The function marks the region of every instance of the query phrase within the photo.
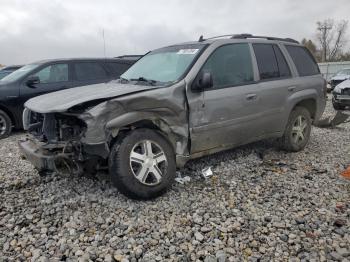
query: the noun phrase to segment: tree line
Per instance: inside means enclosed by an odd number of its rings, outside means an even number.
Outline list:
[[[348,40],[346,35],[348,27],[348,20],[335,21],[332,19],[326,19],[323,21],[318,21],[316,24],[316,40],[315,42],[310,39],[302,38],[302,44],[307,47],[309,51],[313,54],[317,61],[318,62],[329,62],[346,61],[350,61],[350,50],[345,50],[346,44]]]

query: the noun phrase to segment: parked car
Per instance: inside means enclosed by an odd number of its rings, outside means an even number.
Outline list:
[[[295,40],[269,37],[261,37],[244,34],[206,39],[202,37],[198,41],[178,44],[154,50],[143,57],[124,73],[119,81],[66,90],[33,98],[27,102],[23,117],[25,129],[31,134],[19,143],[21,150],[26,158],[44,175],[47,171],[62,171],[62,167],[68,167],[71,173],[94,172],[96,167],[108,166],[111,179],[117,188],[124,194],[132,198],[147,199],[158,196],[167,190],[174,181],[176,168],[184,165],[188,160],[259,140],[269,138],[279,138],[282,147],[288,151],[298,151],[303,149],[308,142],[313,121],[318,121],[325,108],[326,98],[326,81],[322,78],[318,66],[309,51]]]
[[[13,65],[11,66],[7,66],[0,69],[0,80],[4,78],[6,76],[17,70],[23,66],[21,65]]]
[[[333,93],[332,101],[334,109],[338,110],[342,110],[346,109],[346,107],[350,106],[350,80],[345,80],[339,84],[334,88]]]
[[[40,61],[25,66],[5,77],[0,82],[0,139],[8,136],[11,132],[12,126],[19,129],[22,128],[22,120],[23,104],[29,99],[36,96],[51,92],[75,87],[107,82],[111,80],[116,79],[130,67],[136,61],[135,59],[119,58],[106,59],[65,59]]]
[[[335,90],[333,89],[342,82],[348,79],[350,79],[350,68],[347,68],[343,69],[338,72],[331,78],[329,82],[331,90]]]

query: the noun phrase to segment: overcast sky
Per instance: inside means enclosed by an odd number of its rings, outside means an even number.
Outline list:
[[[162,46],[184,41],[197,40],[200,35],[209,36],[231,33],[252,33],[258,35],[269,35],[283,37],[290,37],[300,40],[304,37],[315,38],[316,21],[328,18],[339,19],[350,19],[350,0],[198,0],[50,0],[0,0],[0,64],[29,63],[40,59],[70,57],[93,57],[104,56],[102,32],[104,28],[106,44],[106,56],[116,56],[126,54],[142,54],[148,51]]]

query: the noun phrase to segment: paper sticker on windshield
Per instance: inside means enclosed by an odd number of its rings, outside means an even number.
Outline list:
[[[176,53],[179,54],[187,54],[192,55],[197,53],[199,49],[181,49]]]

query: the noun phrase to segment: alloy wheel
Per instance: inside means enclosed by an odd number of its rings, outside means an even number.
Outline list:
[[[0,136],[4,135],[7,129],[7,125],[6,120],[1,114],[0,117]]]
[[[156,143],[150,140],[145,140],[136,144],[131,151],[130,156],[130,166],[133,174],[137,180],[143,184],[148,186],[152,186],[156,185],[160,183],[164,174],[166,171],[167,163],[167,159],[163,149]]]
[[[297,144],[301,143],[305,140],[307,132],[308,124],[306,118],[303,116],[299,115],[296,119],[293,125],[292,130],[292,139],[295,144]]]

